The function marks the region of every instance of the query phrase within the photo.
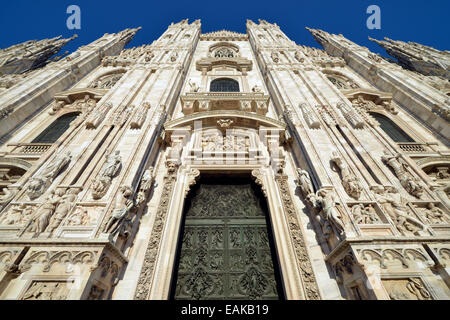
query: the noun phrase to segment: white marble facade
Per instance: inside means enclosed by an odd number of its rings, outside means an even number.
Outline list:
[[[201,22],[184,20],[170,25],[160,38],[148,45],[123,49],[139,29],[130,29],[104,36],[68,56],[17,77],[11,67],[0,76],[0,191],[0,299],[169,299],[185,198],[203,174],[246,173],[260,185],[266,198],[285,299],[337,299],[449,299],[450,217],[449,89],[444,77],[425,75],[392,63],[340,35],[309,29],[324,50],[298,45],[287,37],[275,23],[247,21],[246,35],[225,30],[201,34]],[[240,88],[232,92],[211,92],[211,83],[226,77]],[[58,119],[70,119],[66,127],[53,139],[48,129]]]

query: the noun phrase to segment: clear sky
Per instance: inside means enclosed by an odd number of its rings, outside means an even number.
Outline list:
[[[180,1],[176,0],[142,1],[133,0],[87,1],[83,0],[59,1],[44,0],[38,1],[13,0],[15,1],[2,1],[0,16],[0,49],[17,43],[33,39],[41,39],[61,35],[68,37],[76,33],[80,36],[64,49],[71,51],[100,37],[105,33],[116,32],[128,27],[143,26],[129,46],[135,46],[150,43],[161,35],[170,23],[187,18],[191,21],[201,19],[203,33],[223,29],[245,33],[246,18],[256,22],[259,18],[277,23],[287,36],[298,44],[319,47],[305,27],[319,28],[334,33],[341,33],[349,39],[374,51],[385,55],[384,50],[374,43],[368,40],[368,35],[379,40],[386,36],[395,40],[413,41],[432,46],[441,50],[450,50],[450,0],[393,0],[389,1],[363,0],[344,0],[338,1],[302,0],[292,1],[276,0],[268,1],[222,0],[199,1],[191,0]],[[66,26],[67,17],[66,8],[73,3],[81,8],[81,30],[68,30]],[[366,26],[366,21],[369,16],[365,11],[369,5],[378,5],[381,9],[381,30],[369,30]]]

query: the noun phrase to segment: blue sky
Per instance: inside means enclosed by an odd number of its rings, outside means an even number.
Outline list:
[[[17,0],[3,2],[0,14],[0,49],[26,40],[47,38],[62,35],[67,37],[77,33],[79,37],[64,49],[71,51],[100,37],[105,33],[116,32],[128,27],[143,26],[129,46],[134,46],[149,43],[158,38],[171,22],[177,22],[185,18],[191,20],[202,19],[202,33],[224,29],[245,33],[246,18],[256,21],[260,18],[272,22],[276,22],[287,35],[298,44],[319,47],[305,27],[319,28],[334,33],[341,33],[349,39],[374,51],[385,55],[384,50],[377,45],[368,40],[368,36],[379,39],[386,37],[407,41],[413,41],[432,46],[441,50],[450,50],[450,25],[449,20],[450,0],[429,0],[425,1],[411,0],[382,1],[352,0],[331,1],[307,0],[288,1],[276,0],[271,1],[221,0],[199,1],[191,0],[179,1],[175,0],[145,1],[130,0],[90,1],[79,0],[63,1],[31,1]],[[66,26],[66,9],[71,3],[81,7],[81,30],[68,30]],[[381,30],[368,30],[365,22],[369,16],[366,12],[367,7],[374,4],[381,8]]]

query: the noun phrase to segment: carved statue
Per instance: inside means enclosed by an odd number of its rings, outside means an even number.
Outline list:
[[[356,199],[359,199],[362,191],[362,187],[358,179],[355,175],[351,173],[347,165],[342,158],[337,152],[333,152],[331,161],[336,164],[340,171],[341,175],[342,183],[347,194]]]
[[[271,57],[273,61],[273,62],[277,63],[279,62],[279,58],[278,53],[274,51],[274,52],[271,53]]]
[[[27,231],[36,233],[37,234],[44,232],[48,226],[51,218],[56,208],[56,207],[60,200],[60,197],[57,193],[56,195],[54,190],[52,190],[49,195],[46,202],[43,205],[37,212],[35,216],[31,218],[29,224],[26,228]]]
[[[252,88],[252,92],[257,93],[261,92],[262,90],[260,86],[256,85]]]
[[[357,224],[371,224],[380,222],[380,220],[375,210],[371,204],[370,203],[367,207],[363,204],[357,204],[352,207],[352,214],[354,219]]]
[[[142,105],[133,117],[132,121],[131,121],[130,125],[132,129],[137,129],[141,128],[146,119],[148,110],[150,108],[150,104],[147,102],[146,102],[142,104]]]
[[[30,199],[33,200],[37,198],[43,194],[48,186],[52,183],[54,179],[71,160],[71,156],[70,151],[66,153],[61,155],[57,155],[37,176],[32,178],[30,183],[28,186],[27,193]]]
[[[301,169],[297,169],[298,175],[299,175],[298,184],[302,192],[305,197],[309,195],[314,193],[314,191],[313,187],[309,173],[305,170]]]
[[[98,127],[99,124],[103,121],[105,117],[108,112],[113,106],[111,103],[106,103],[101,106],[94,109],[89,116],[86,121],[86,128],[90,129],[94,129]]]
[[[88,225],[90,221],[90,218],[88,212],[86,208],[79,208],[68,218],[67,223],[67,225],[72,226],[81,226]]]
[[[8,186],[1,191],[5,194],[1,197],[0,198],[0,210],[1,210],[14,198],[18,191],[17,189],[10,189]]]
[[[337,202],[336,202],[334,193],[332,190],[320,189],[316,194],[316,199],[318,204],[319,204],[323,219],[324,219],[333,225],[336,229],[338,234],[342,236],[345,230],[341,215],[340,214],[336,207]]]
[[[404,187],[407,192],[417,197],[417,198],[421,198],[424,191],[423,185],[422,185],[407,172],[407,168],[408,164],[401,158],[400,154],[394,156],[390,156],[386,150],[384,154],[386,155],[382,156],[382,161],[389,165],[393,169],[395,174],[400,181],[401,185]]]
[[[171,56],[170,55],[170,60],[171,62],[175,62],[176,61],[178,57],[178,53],[177,52],[173,52]]]
[[[134,207],[135,205],[133,197],[134,193],[133,189],[129,186],[124,186],[120,188],[120,191],[116,198],[116,203],[115,208],[110,217],[106,225],[104,232],[107,233],[116,234],[123,226],[128,217],[130,212]]]
[[[145,171],[141,179],[139,190],[136,201],[138,206],[145,202],[147,193],[150,189],[153,183],[153,167],[148,168],[150,169],[145,170]]]
[[[434,203],[428,203],[426,208],[423,212],[426,218],[430,223],[434,224],[447,223],[448,221],[445,212],[438,207],[436,207]]]
[[[381,205],[387,214],[390,216],[398,230],[402,233],[407,235],[409,231],[410,232],[417,235],[421,231],[425,231],[429,229],[429,227],[425,225],[417,219],[413,217],[408,214],[408,208],[402,204],[402,197],[395,188],[391,187],[386,187],[386,189],[381,186],[376,186],[371,188],[372,189],[377,200]]]
[[[197,83],[193,82],[190,80],[189,79],[190,92],[199,92],[199,85],[198,87]]]
[[[59,191],[60,200],[51,219],[49,226],[46,230],[51,233],[60,225],[62,221],[74,207],[77,196],[79,189],[75,188],[70,188],[65,195],[63,190]]]
[[[117,175],[121,167],[121,160],[120,151],[115,151],[115,154],[110,154],[106,156],[106,162],[102,168],[99,174],[93,184],[92,189],[92,195],[94,199],[99,199],[103,197],[106,193],[110,186],[113,178]]]

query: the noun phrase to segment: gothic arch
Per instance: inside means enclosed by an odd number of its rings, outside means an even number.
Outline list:
[[[402,143],[415,142],[415,140],[408,134],[398,125],[391,119],[385,115],[381,113],[375,112],[369,112],[370,115],[380,124],[380,128],[396,143]]]

